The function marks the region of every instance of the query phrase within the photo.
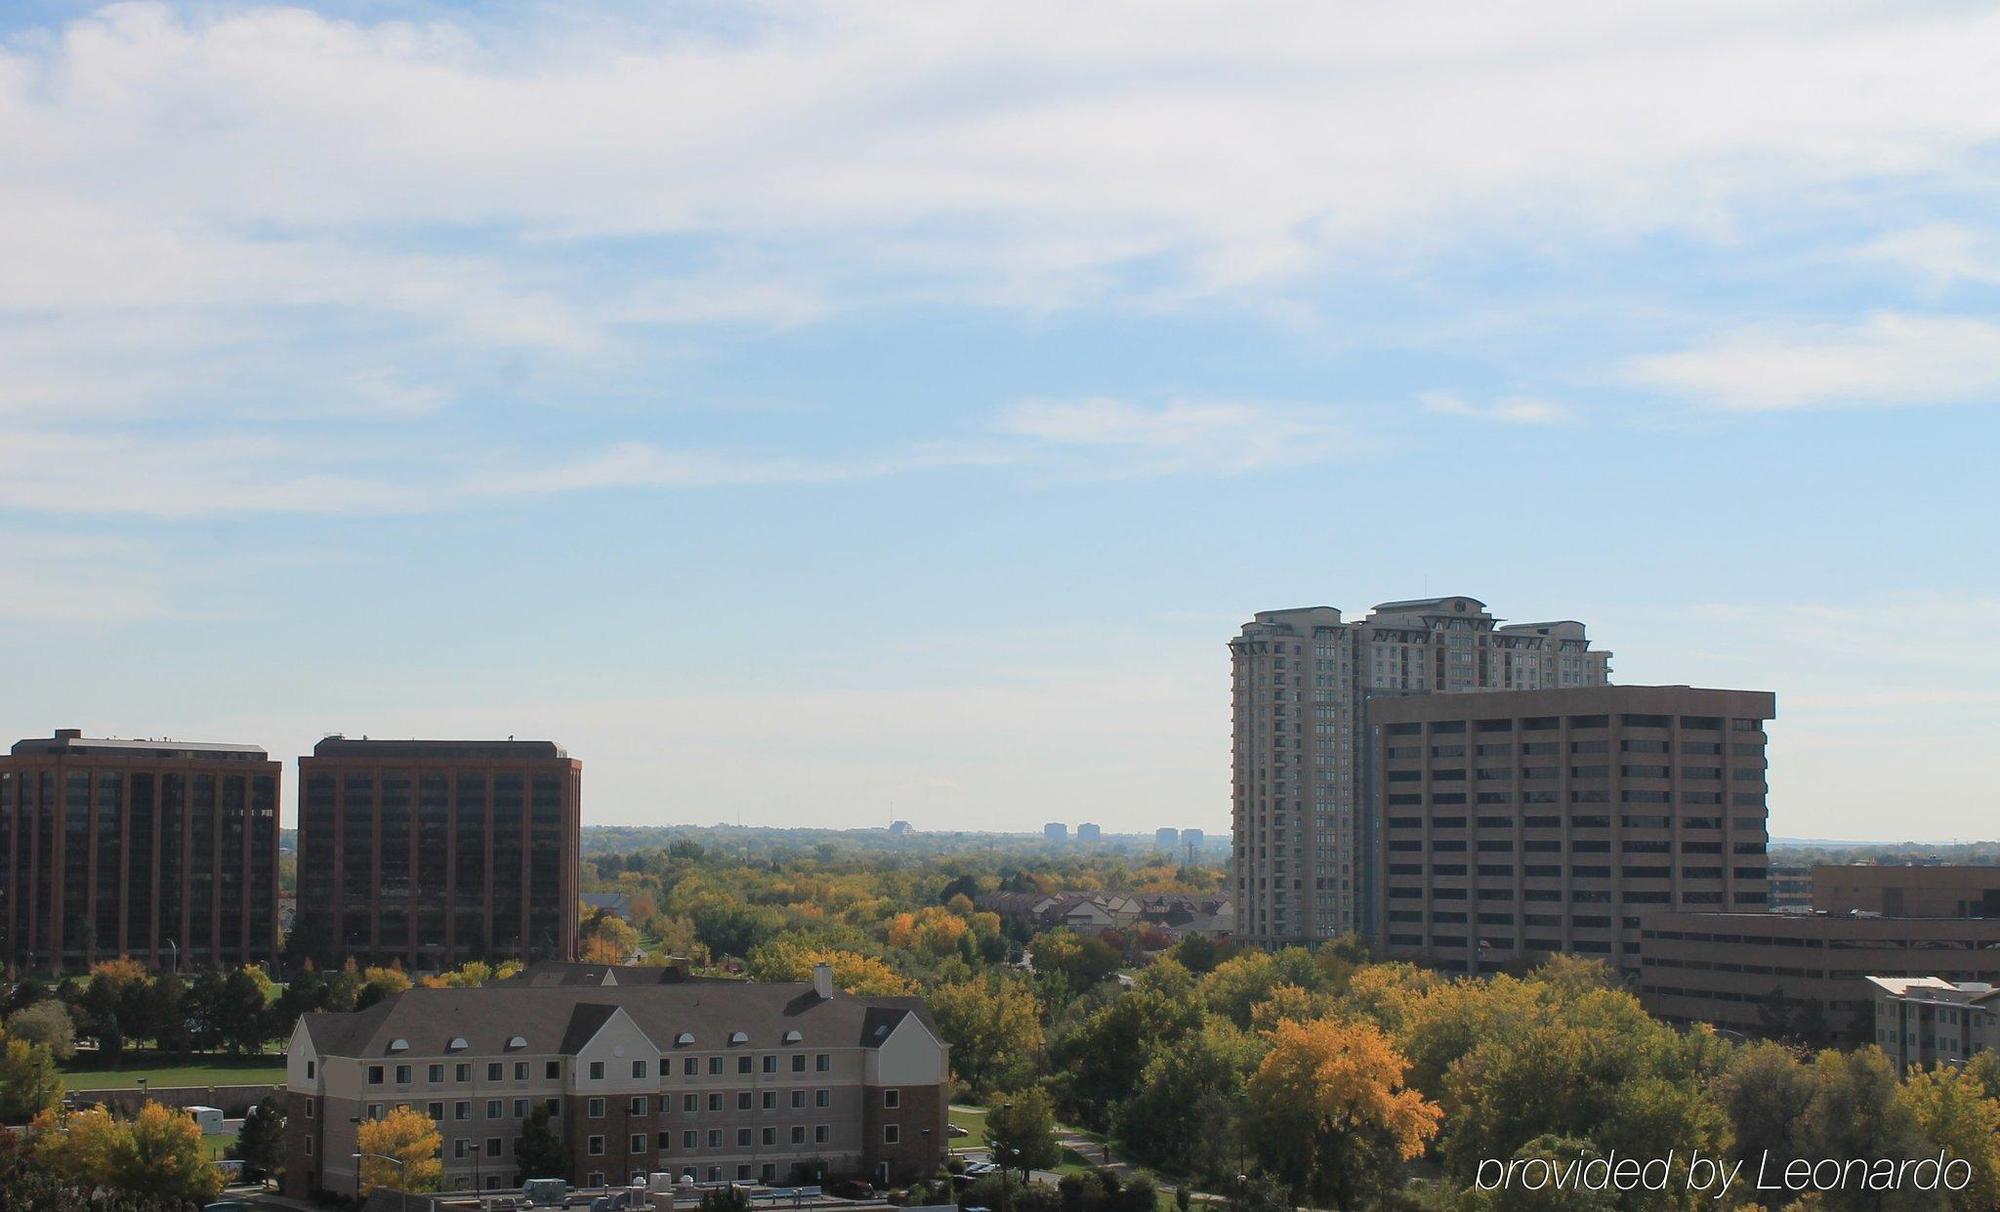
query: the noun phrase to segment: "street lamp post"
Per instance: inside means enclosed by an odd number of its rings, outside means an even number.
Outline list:
[[[399,1167],[399,1208],[407,1210],[407,1191],[402,1188],[407,1185],[407,1160],[393,1156],[367,1152],[355,1152],[352,1157],[357,1161],[356,1177],[357,1199],[361,1198],[361,1168],[360,1163],[363,1158],[374,1158],[391,1162]]]

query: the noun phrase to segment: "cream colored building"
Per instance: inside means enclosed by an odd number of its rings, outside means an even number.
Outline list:
[[[1591,649],[1582,623],[1570,620],[1503,625],[1475,598],[1450,596],[1379,604],[1361,621],[1346,622],[1334,607],[1259,612],[1232,641],[1233,879],[1239,938],[1260,945],[1321,939],[1352,931],[1373,933],[1372,862],[1375,844],[1363,792],[1365,704],[1370,697],[1489,690],[1540,690],[1608,684],[1610,653]]]
[[[2000,989],[1986,982],[1952,982],[1933,976],[1919,978],[1871,976],[1866,979],[1873,988],[1877,1044],[1899,1065],[1899,1070],[1965,1062],[1977,1052],[1991,1048],[2000,1037]]]

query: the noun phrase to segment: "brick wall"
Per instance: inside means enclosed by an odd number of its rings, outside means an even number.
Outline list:
[[[879,1179],[882,1163],[888,1163],[891,1183],[901,1183],[931,1176],[939,1166],[947,1147],[947,1110],[946,1088],[942,1086],[869,1087],[863,1087],[863,1155],[871,1180]],[[897,1092],[897,1107],[887,1108],[885,1094],[892,1089]],[[893,1143],[885,1141],[887,1126],[895,1125],[898,1139]]]

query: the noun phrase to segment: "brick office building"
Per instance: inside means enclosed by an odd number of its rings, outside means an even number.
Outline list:
[[[1766,909],[1766,722],[1775,712],[1771,693],[1667,686],[1593,686],[1576,688],[1416,696],[1371,700],[1366,771],[1377,840],[1377,941],[1391,957],[1429,960],[1449,967],[1494,969],[1524,954],[1566,952],[1601,958],[1622,972],[1637,973],[1642,915],[1677,909]]]
[[[473,959],[573,959],[577,936],[581,763],[549,741],[351,740],[336,736],[318,742],[311,756],[300,758],[299,864],[300,885],[294,950],[326,964],[354,957],[434,971]]]
[[[255,746],[92,738],[67,728],[48,738],[22,740],[0,759],[0,961],[28,972],[82,972],[95,962],[128,956],[155,967],[233,966],[274,960],[278,941],[278,805],[282,767]]]
[[[470,989],[412,989],[358,1013],[303,1015],[290,1043],[287,1080],[287,1194],[354,1193],[356,1122],[407,1105],[439,1121],[447,1190],[491,1190],[515,1187],[514,1149],[524,1121],[538,1104],[549,1108],[569,1158],[568,1182],[589,1187],[625,1184],[634,1174],[666,1172],[700,1181],[786,1182],[856,1174],[899,1182],[933,1173],[947,1151],[948,1050],[919,999],[853,996],[836,990],[824,966],[811,984],[692,980],[669,971],[568,966],[588,979],[549,979],[566,966],[542,964],[516,980]]]

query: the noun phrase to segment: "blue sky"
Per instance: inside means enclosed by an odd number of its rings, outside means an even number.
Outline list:
[[[1615,655],[1616,679],[1775,689],[1773,830],[1852,838],[1992,836],[1987,752],[2000,717],[1994,476],[2000,384],[2000,17],[1957,4],[1295,5],[692,5],[664,24],[650,5],[83,4],[43,0],[0,9],[0,552],[7,561],[4,729],[253,740],[288,758],[323,734],[553,736],[586,761],[586,820],[1026,828],[1051,820],[1227,826],[1227,636],[1258,608],[1469,592],[1507,618],[1580,617]]]

